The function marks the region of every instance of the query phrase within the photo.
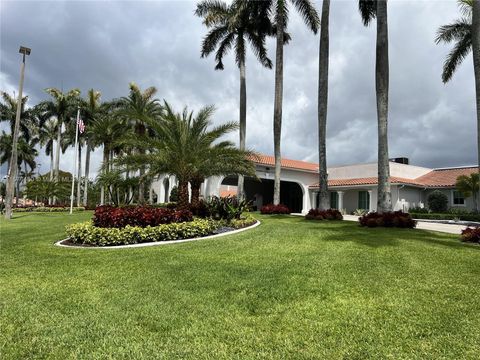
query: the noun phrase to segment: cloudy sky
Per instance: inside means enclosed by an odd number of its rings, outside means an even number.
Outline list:
[[[0,7],[1,38],[0,89],[12,92],[17,88],[20,62],[19,44],[33,48],[26,69],[25,91],[29,96],[31,105],[47,98],[43,88],[56,87],[67,90],[78,86],[84,95],[89,88],[101,90],[104,100],[125,95],[128,90],[128,82],[134,81],[142,87],[157,86],[159,98],[165,99],[179,109],[184,106],[197,110],[208,103],[216,105],[215,123],[238,119],[238,71],[231,56],[225,59],[225,71],[214,71],[214,58],[200,59],[200,44],[206,31],[199,18],[194,17],[195,1],[8,1],[2,0]],[[449,84],[443,85],[440,77],[443,61],[450,47],[434,43],[436,28],[460,16],[455,0],[437,1],[389,0],[390,85],[390,157],[407,156],[413,164],[432,167],[456,166],[476,163],[475,99],[472,57],[468,57]],[[376,161],[376,118],[374,77],[375,47],[375,23],[369,28],[362,27],[356,1],[333,0],[331,6],[330,31],[330,82],[327,144],[329,165]],[[289,27],[293,40],[285,47],[282,155],[288,158],[315,161],[317,157],[317,137],[318,35],[311,34],[292,10]],[[274,71],[262,68],[251,54],[247,60],[247,146],[268,155],[273,153],[273,109]],[[67,153],[61,158],[61,168],[71,170],[74,152]],[[274,59],[274,41],[268,40],[269,56]],[[48,170],[49,164],[42,151],[42,172]],[[93,161],[99,165],[101,155],[97,149]],[[321,8],[321,1],[315,1],[317,8]]]

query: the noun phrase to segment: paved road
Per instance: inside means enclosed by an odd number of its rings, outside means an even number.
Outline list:
[[[436,231],[454,234],[460,234],[462,230],[466,228],[466,226],[453,224],[433,223],[432,222],[418,221],[416,228],[426,230]],[[350,215],[344,215],[344,220],[351,221],[358,221],[358,216]]]

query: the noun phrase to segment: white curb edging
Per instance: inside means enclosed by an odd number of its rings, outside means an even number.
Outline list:
[[[228,235],[236,234],[247,230],[252,229],[260,225],[262,223],[258,220],[256,220],[256,223],[247,227],[235,230],[213,235],[188,239],[173,240],[167,241],[163,241],[143,243],[125,245],[109,246],[82,246],[68,245],[62,244],[63,241],[68,240],[68,238],[55,242],[53,245],[66,248],[89,249],[112,249],[133,248],[148,247],[153,246],[173,244],[178,243],[182,243],[207,239],[212,239]]]

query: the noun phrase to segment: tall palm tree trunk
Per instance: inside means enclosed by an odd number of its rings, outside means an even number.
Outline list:
[[[477,149],[478,155],[477,159],[478,163],[478,170],[480,175],[480,0],[473,0],[472,17],[472,47],[475,77],[476,97],[477,123]],[[477,197],[480,198],[480,191]],[[476,205],[477,210],[478,212],[478,206]]]
[[[54,179],[59,182],[59,169],[60,153],[61,149],[62,121],[61,122],[59,118],[58,121],[58,125],[57,136],[56,145],[55,158]],[[54,195],[53,200],[54,205],[56,202],[56,198]]]
[[[50,173],[49,178],[50,182],[53,182],[54,176],[54,162],[53,145],[52,148],[50,152]],[[53,199],[54,198],[50,197],[48,199],[48,204],[51,205],[53,201]]]
[[[18,207],[20,194],[20,184],[21,180],[20,175],[21,171],[21,167],[20,164],[17,168],[17,173],[16,186],[15,203],[15,207]]]
[[[328,209],[330,205],[328,190],[328,181],[326,155],[326,134],[327,118],[328,96],[328,81],[329,59],[329,16],[330,0],[323,0],[321,22],[321,26],[319,52],[319,75],[318,98],[318,119],[319,173],[319,201],[318,208],[323,209]]]
[[[184,180],[180,179],[179,178],[178,185],[178,197],[177,208],[180,210],[185,210],[189,208],[189,202],[188,197],[189,199],[188,186],[188,182]]]
[[[392,210],[392,205],[390,185],[390,178],[388,151],[388,102],[389,80],[388,36],[387,9],[387,0],[377,0],[377,30],[376,53],[376,86],[377,108],[378,130],[378,192],[377,211],[381,213]]]
[[[243,59],[240,63],[240,110],[239,108],[240,115],[240,124],[239,131],[240,141],[239,145],[241,150],[245,150],[246,142],[246,112],[247,106],[246,83],[246,75],[245,62]],[[245,196],[244,193],[244,178],[243,174],[238,176],[237,192],[237,196],[239,200],[243,200]],[[192,195],[193,193],[193,187],[192,189]]]
[[[81,203],[81,173],[82,149],[80,141],[78,144],[78,153],[77,172],[77,197],[76,201],[77,207],[80,207]]]
[[[274,112],[274,122],[273,126],[274,138],[274,149],[275,167],[273,203],[276,205],[280,203],[280,187],[281,165],[281,137],[282,115],[283,87],[283,64],[284,16],[283,9],[284,7],[283,0],[278,0],[279,4],[278,7],[277,22],[276,45],[275,85]]]
[[[88,204],[88,185],[90,161],[91,149],[90,144],[87,139],[86,155],[85,168],[84,190],[83,199],[83,205],[85,208]]]
[[[107,144],[104,144],[103,155],[103,165],[104,169],[103,170],[104,172],[108,172],[109,154],[109,152]],[[100,201],[100,205],[105,205],[105,188],[103,185],[101,188]]]

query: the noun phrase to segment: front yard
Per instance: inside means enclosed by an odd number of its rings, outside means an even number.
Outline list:
[[[135,249],[73,249],[54,247],[52,243],[63,238],[65,224],[89,219],[91,212],[73,214],[16,214],[10,224],[1,219],[0,270],[0,355],[2,359],[49,358],[65,359],[74,358],[154,359],[163,358],[217,359],[222,358],[373,359],[477,359],[480,351],[480,246],[459,243],[457,236],[416,230],[398,229],[361,228],[351,222],[308,222],[299,217],[255,215],[264,223],[255,229],[239,234],[211,240]]]

